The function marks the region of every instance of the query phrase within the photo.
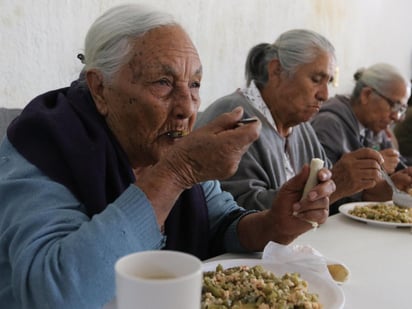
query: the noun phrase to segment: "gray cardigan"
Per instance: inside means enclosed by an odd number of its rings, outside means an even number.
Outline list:
[[[320,110],[320,112],[310,121],[320,141],[326,152],[328,157],[334,165],[344,154],[365,147],[373,148],[379,150],[393,147],[384,130],[372,137],[372,132],[366,137],[367,141],[363,144],[360,143],[360,132],[358,121],[351,107],[350,99],[347,96],[337,95],[325,102]]]
[[[209,122],[221,114],[227,112],[231,111],[236,107],[241,105],[244,109],[244,118],[255,116],[259,118],[262,123],[262,130],[259,139],[254,142],[242,158],[237,171],[231,178],[221,182],[223,190],[228,191],[233,194],[238,203],[242,206],[248,209],[267,209],[271,207],[273,199],[279,189],[286,181],[286,175],[284,163],[284,152],[286,139],[280,136],[261,113],[251,105],[241,92],[236,92],[219,99],[208,107],[205,111],[200,114],[195,127],[199,127]],[[290,156],[292,165],[297,174],[304,164],[309,164],[312,158],[320,158],[325,161],[327,167],[331,167],[330,161],[327,159],[326,154],[319,142],[314,131],[309,123],[303,123],[294,127],[292,132],[288,138],[288,142],[290,149]]]

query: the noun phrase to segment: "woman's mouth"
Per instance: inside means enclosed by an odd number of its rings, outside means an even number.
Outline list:
[[[311,107],[311,109],[316,109],[314,110],[319,111],[321,107],[321,104],[317,105],[313,105],[309,107]]]
[[[185,136],[189,134],[189,131],[186,131],[177,130],[173,131],[170,131],[164,134],[167,136],[171,138],[180,138]]]

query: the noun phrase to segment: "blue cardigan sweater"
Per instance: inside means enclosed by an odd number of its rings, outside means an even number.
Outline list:
[[[154,212],[144,193],[137,187],[132,184],[112,203],[103,211],[90,218],[84,207],[67,188],[45,176],[38,168],[31,164],[18,153],[6,138],[0,146],[0,287],[0,308],[61,309],[67,308],[86,309],[100,308],[114,297],[115,286],[114,273],[114,262],[120,257],[133,252],[152,249],[163,249],[166,238],[158,229]],[[210,231],[212,235],[219,229],[219,224],[233,211],[239,208],[230,194],[221,191],[219,182],[211,181],[201,184],[205,194],[209,211]],[[225,250],[233,252],[243,252],[235,232],[239,218],[231,224],[224,235]]]

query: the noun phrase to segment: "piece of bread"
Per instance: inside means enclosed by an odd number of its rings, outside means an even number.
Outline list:
[[[314,158],[311,160],[310,167],[310,173],[304,188],[301,199],[304,199],[312,188],[318,184],[318,175],[317,177],[318,172],[324,165],[324,161],[318,158]]]

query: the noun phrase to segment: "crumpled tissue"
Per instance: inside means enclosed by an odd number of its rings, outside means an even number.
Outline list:
[[[296,265],[300,267],[304,266],[307,270],[312,271],[325,278],[325,279],[334,281],[328,270],[327,265],[326,259],[320,252],[308,245],[300,245],[296,244],[292,245],[284,245],[273,242],[269,242],[265,247],[262,256],[262,260],[266,260],[272,263],[287,264],[292,265]]]

